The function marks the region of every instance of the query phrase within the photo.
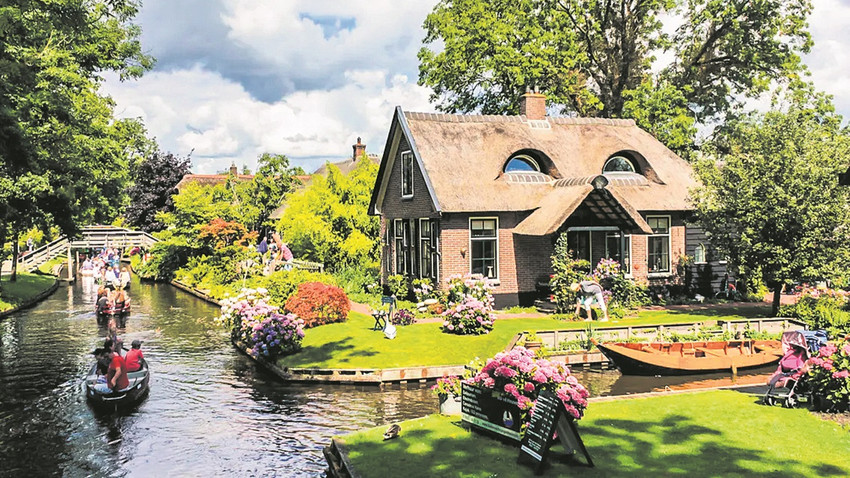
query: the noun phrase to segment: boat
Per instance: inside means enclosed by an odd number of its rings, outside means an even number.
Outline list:
[[[95,388],[98,378],[103,376],[97,374],[97,362],[93,365],[85,380],[86,396],[90,403],[96,406],[103,407],[124,407],[131,406],[137,403],[146,395],[149,390],[150,372],[147,362],[142,359],[142,368],[137,371],[128,373],[128,377],[130,384],[127,388],[105,394],[97,391]]]
[[[776,340],[743,340],[721,341],[639,343],[603,343],[593,340],[598,349],[617,365],[624,375],[683,375],[730,371],[735,374],[739,370],[761,367],[778,362],[783,353],[781,343]]]
[[[125,301],[123,306],[119,308],[115,308],[114,304],[109,304],[102,309],[98,309],[95,305],[95,310],[96,314],[100,317],[112,316],[121,315],[126,315],[130,313],[131,303],[130,299],[128,297]]]

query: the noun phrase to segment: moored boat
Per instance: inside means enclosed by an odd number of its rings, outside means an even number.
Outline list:
[[[139,371],[127,373],[130,384],[127,388],[117,391],[113,391],[109,393],[102,393],[95,389],[99,377],[104,377],[97,374],[97,363],[93,365],[85,380],[86,397],[93,405],[101,407],[127,407],[135,404],[144,397],[149,390],[150,373],[148,365],[145,361],[142,361],[142,367]]]
[[[778,361],[782,355],[781,342],[774,340],[748,340],[657,343],[599,343],[594,340],[595,345],[626,375],[682,375],[741,370],[769,365]]]

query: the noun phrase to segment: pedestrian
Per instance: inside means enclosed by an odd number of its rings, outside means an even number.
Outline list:
[[[595,301],[603,313],[603,318],[599,320],[603,322],[608,321],[608,315],[603,294],[603,288],[597,281],[586,280],[579,283],[572,283],[570,289],[577,294],[577,302],[575,315],[580,318],[580,310],[583,305],[587,313],[586,321],[592,320],[591,304]]]

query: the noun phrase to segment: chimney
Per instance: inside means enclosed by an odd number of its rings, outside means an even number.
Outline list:
[[[239,175],[238,174],[238,168],[234,165],[236,164],[232,162],[232,163],[229,169],[230,173],[231,174],[235,176]]]
[[[528,91],[520,97],[520,115],[524,115],[530,120],[543,120],[546,116],[546,96],[537,92]]]
[[[361,137],[357,137],[357,143],[351,147],[353,147],[353,161],[356,162],[359,158],[363,156],[366,150],[366,145],[361,143]]]

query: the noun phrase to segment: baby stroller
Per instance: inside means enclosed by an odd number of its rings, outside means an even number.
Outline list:
[[[827,333],[823,330],[816,331],[791,331],[783,333],[781,340],[784,354],[776,371],[768,382],[769,388],[763,399],[764,403],[771,406],[779,403],[788,408],[795,408],[803,400],[807,403],[811,403],[811,391],[808,386],[806,372],[807,368],[806,361],[819,350],[819,348],[827,343]]]

